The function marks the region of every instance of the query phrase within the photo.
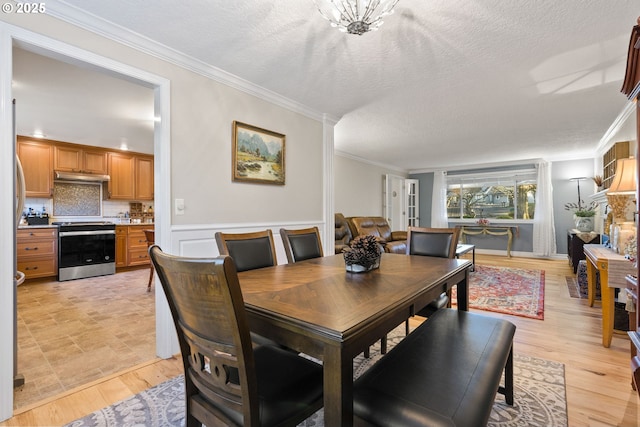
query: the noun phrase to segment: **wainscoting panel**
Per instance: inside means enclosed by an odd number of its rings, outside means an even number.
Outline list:
[[[325,224],[321,221],[316,222],[303,222],[252,224],[214,224],[179,226],[172,226],[171,231],[171,250],[166,251],[178,255],[196,257],[217,257],[219,253],[215,239],[215,232],[236,233],[246,233],[271,229],[273,234],[278,264],[286,264],[287,260],[282,241],[279,232],[280,228],[293,229],[307,228],[317,226],[321,236],[325,236]],[[325,242],[323,240],[323,249],[325,254],[333,254],[334,250],[327,250]]]

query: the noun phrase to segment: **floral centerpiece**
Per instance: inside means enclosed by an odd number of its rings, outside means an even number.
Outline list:
[[[488,226],[490,223],[491,222],[487,219],[485,218],[481,218],[477,220],[476,223],[481,226]]]
[[[348,247],[343,249],[344,258],[347,271],[354,272],[362,272],[371,270],[379,267],[380,259],[386,242],[379,237],[371,235],[363,235],[355,237],[350,243]]]

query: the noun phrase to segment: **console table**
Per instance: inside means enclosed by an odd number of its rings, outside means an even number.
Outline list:
[[[636,269],[633,263],[622,255],[616,253],[610,249],[598,244],[587,244],[582,247],[587,260],[588,299],[589,305],[593,306],[595,297],[596,277],[596,270],[600,275],[601,296],[602,308],[602,345],[607,348],[610,347],[614,328],[615,298],[615,288],[626,288],[626,274],[636,274]]]
[[[462,243],[466,243],[465,235],[478,235],[507,236],[507,257],[512,257],[510,252],[513,238],[513,233],[512,228],[518,236],[519,230],[518,226],[494,226],[488,225],[484,226],[478,225],[468,226],[464,226],[460,226],[461,232]]]

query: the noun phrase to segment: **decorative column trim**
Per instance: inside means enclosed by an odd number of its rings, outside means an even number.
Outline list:
[[[322,123],[323,125],[323,152],[324,156],[323,169],[324,178],[323,183],[324,217],[325,227],[323,240],[324,244],[324,253],[328,255],[335,253],[335,190],[334,167],[335,145],[334,136],[335,126],[339,120],[324,114]]]

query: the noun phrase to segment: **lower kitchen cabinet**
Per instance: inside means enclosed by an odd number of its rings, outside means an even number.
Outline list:
[[[127,244],[128,230],[128,226],[116,225],[116,268],[127,267]]]
[[[130,225],[116,225],[116,267],[128,267],[145,265],[149,265],[150,261],[147,249],[147,243],[144,232],[145,229],[153,229],[153,224],[134,224]]]
[[[44,227],[42,228],[18,229],[17,234],[17,269],[25,274],[25,278],[30,279],[57,276],[57,250],[58,232],[56,227]]]

